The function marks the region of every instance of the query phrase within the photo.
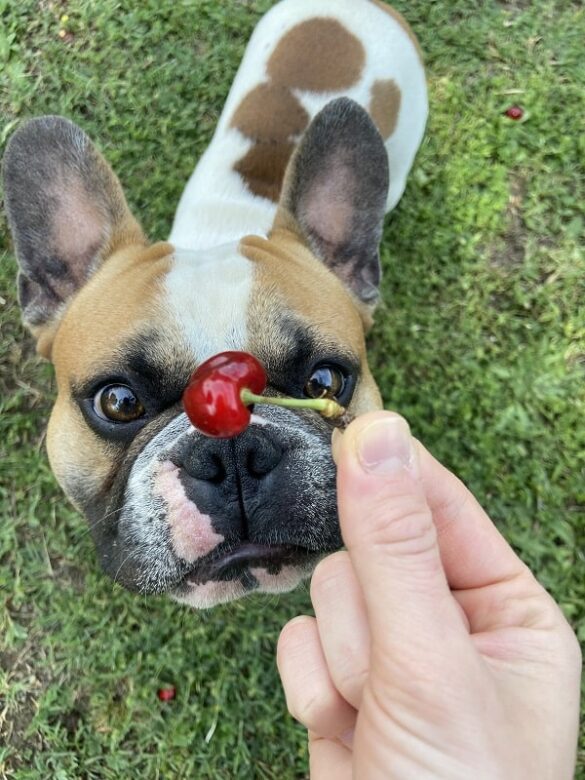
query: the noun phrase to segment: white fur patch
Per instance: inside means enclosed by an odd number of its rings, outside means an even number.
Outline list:
[[[302,568],[298,566],[283,566],[278,574],[270,574],[265,568],[255,567],[250,569],[251,573],[256,579],[258,583],[260,592],[275,594],[289,591],[293,589],[307,576],[307,572]]]
[[[366,109],[370,103],[375,81],[392,79],[400,90],[401,102],[396,128],[386,142],[390,171],[390,186],[387,201],[387,211],[393,209],[404,191],[406,180],[422,138],[429,109],[424,69],[413,43],[400,23],[369,0],[282,0],[263,16],[253,33],[227,99],[212,141],[196,167],[181,197],[169,241],[177,246],[187,248],[206,248],[250,234],[267,235],[274,218],[277,204],[251,193],[234,169],[235,163],[243,157],[254,143],[231,125],[233,115],[247,94],[260,84],[267,82],[267,62],[283,37],[295,26],[312,18],[323,17],[335,19],[360,41],[366,52],[366,65],[358,82],[350,88],[337,92],[319,93],[294,89],[292,93],[312,119],[329,101],[341,96],[350,97]]]
[[[167,306],[177,327],[181,330],[198,363],[221,351],[244,349],[247,341],[246,323],[248,307],[253,286],[254,264],[238,253],[237,244],[229,244],[209,250],[192,251],[176,250],[174,257],[174,264],[165,281]]]

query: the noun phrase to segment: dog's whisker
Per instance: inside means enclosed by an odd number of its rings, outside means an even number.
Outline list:
[[[88,524],[83,528],[77,530],[73,541],[77,544],[81,543],[94,530],[102,526],[105,522],[113,517],[117,514],[121,513],[123,508],[121,507],[108,512],[96,521]]]

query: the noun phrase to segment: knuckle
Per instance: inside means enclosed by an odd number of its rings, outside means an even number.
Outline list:
[[[320,685],[313,678],[299,685],[287,701],[287,705],[289,712],[293,718],[301,723],[307,728],[318,732],[322,731],[321,724],[331,719],[337,707],[337,695],[327,686]]]
[[[369,672],[369,668],[363,664],[362,659],[357,657],[355,654],[349,651],[344,659],[338,665],[334,672],[335,684],[338,689],[347,700],[355,700],[361,698],[361,692],[368,678]]]
[[[369,521],[363,524],[360,535],[362,543],[379,547],[390,547],[400,552],[417,554],[435,547],[437,542],[437,536],[431,513],[425,503],[417,496],[406,495],[404,496],[394,496],[389,499],[384,498],[371,508]]]

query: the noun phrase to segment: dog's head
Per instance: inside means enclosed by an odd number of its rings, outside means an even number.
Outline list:
[[[315,412],[298,412],[257,405],[249,428],[230,441],[207,438],[192,428],[181,406],[182,393],[194,368],[212,354],[230,348],[256,354],[267,370],[270,393],[296,396],[329,394],[357,414],[380,406],[380,397],[367,365],[364,340],[379,281],[378,250],[388,184],[387,156],[382,141],[365,112],[348,101],[336,101],[315,118],[291,159],[273,229],[268,237],[243,236],[240,243],[200,252],[182,251],[167,243],[149,244],[127,206],[118,180],[86,135],[69,120],[48,116],[28,122],[12,137],[4,159],[5,198],[20,268],[18,284],[24,319],[36,338],[39,352],[55,363],[58,393],[47,433],[51,465],[64,491],[88,518],[104,570],[126,587],[144,593],[165,593],[194,606],[208,606],[244,595],[252,589],[274,592],[293,588],[323,554],[341,546],[335,499],[335,472],[330,453],[331,426]]]

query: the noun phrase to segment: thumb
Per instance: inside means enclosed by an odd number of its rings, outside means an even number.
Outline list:
[[[416,446],[406,421],[398,415],[390,412],[376,412],[359,417],[349,425],[343,436],[336,434],[332,454],[337,464],[337,487],[341,532],[364,595],[374,643],[397,650],[401,644],[408,653],[418,644],[428,647],[428,643],[449,636],[460,635],[463,628],[460,613],[450,592],[441,562],[436,531],[421,481]]]

